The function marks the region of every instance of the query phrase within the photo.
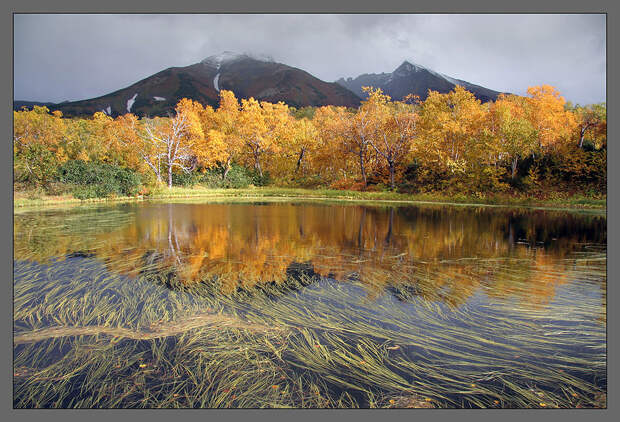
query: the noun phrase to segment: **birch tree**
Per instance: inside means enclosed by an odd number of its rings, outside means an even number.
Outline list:
[[[141,130],[137,130],[137,134],[141,142],[137,143],[136,150],[146,165],[154,172],[158,181],[163,181],[162,166],[167,174],[167,187],[172,188],[172,172],[176,168],[188,173],[195,168],[197,158],[200,153],[197,149],[204,137],[199,115],[203,107],[199,103],[186,99],[182,99],[175,108],[176,113],[173,117],[148,119],[144,121]],[[132,123],[135,127],[135,119]]]

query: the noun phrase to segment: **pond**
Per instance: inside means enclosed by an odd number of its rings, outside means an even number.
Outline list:
[[[14,408],[244,407],[426,407],[457,408],[606,407],[607,377],[606,332],[606,261],[607,223],[605,214],[493,207],[364,205],[300,202],[131,203],[101,206],[17,211],[14,216]]]

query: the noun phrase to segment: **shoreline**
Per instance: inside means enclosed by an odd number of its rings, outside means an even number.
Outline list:
[[[543,200],[532,198],[517,198],[503,197],[481,198],[461,195],[445,196],[438,194],[405,194],[389,192],[368,192],[289,188],[268,188],[218,189],[173,187],[170,192],[166,187],[164,191],[148,196],[100,198],[81,200],[68,195],[62,196],[50,196],[32,199],[23,196],[24,192],[14,192],[13,211],[22,209],[57,206],[78,206],[111,203],[203,199],[222,200],[258,200],[281,201],[302,200],[307,201],[391,204],[466,206],[539,209],[545,210],[582,211],[606,213],[606,199],[593,199],[582,197],[573,197],[551,200]]]

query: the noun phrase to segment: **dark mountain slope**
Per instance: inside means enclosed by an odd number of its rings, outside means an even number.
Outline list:
[[[232,90],[239,99],[253,97],[259,100],[273,102],[281,101],[295,107],[332,105],[354,107],[359,105],[360,98],[347,89],[335,83],[324,82],[302,70],[269,60],[248,55],[225,52],[189,66],[168,68],[127,87],[103,96],[91,99],[52,105],[49,109],[60,110],[67,116],[88,115],[101,111],[113,116],[129,112],[142,116],[161,116],[172,112],[174,107],[181,98],[189,98],[206,105],[217,106],[219,99],[219,89]]]
[[[455,79],[418,65],[405,61],[393,73],[369,74],[364,74],[354,78],[340,79],[335,82],[350,90],[362,98],[367,96],[362,90],[362,86],[371,86],[380,89],[395,100],[400,100],[408,94],[416,94],[423,100],[428,96],[428,89],[442,93],[450,92],[457,84],[463,86],[483,102],[495,100],[500,93],[496,91],[461,80]]]

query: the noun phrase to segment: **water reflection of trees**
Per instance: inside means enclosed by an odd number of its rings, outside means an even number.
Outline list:
[[[270,283],[284,283],[303,264],[312,269],[312,274],[344,281],[353,277],[366,285],[370,296],[379,295],[387,289],[399,299],[406,300],[419,296],[456,305],[464,302],[483,285],[490,296],[516,295],[529,302],[544,303],[553,297],[556,286],[567,281],[571,256],[586,244],[606,244],[606,218],[599,216],[586,216],[558,213],[477,208],[425,207],[390,208],[383,207],[276,204],[253,206],[233,204],[190,205],[186,204],[155,204],[131,208],[128,223],[118,226],[111,217],[101,230],[64,224],[55,229],[52,221],[39,221],[34,217],[15,218],[15,257],[35,260],[87,251],[106,261],[111,270],[136,277],[146,271],[166,273],[168,277],[188,285],[215,279],[223,293]],[[33,227],[40,227],[47,239],[47,244],[32,234]]]

